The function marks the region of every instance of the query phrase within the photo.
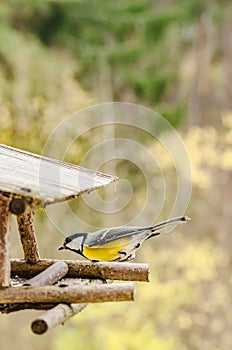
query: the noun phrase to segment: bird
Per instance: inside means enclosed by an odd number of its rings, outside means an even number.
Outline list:
[[[160,230],[177,223],[186,222],[192,220],[187,216],[180,216],[146,227],[125,226],[108,228],[101,229],[94,232],[78,232],[66,237],[63,245],[58,248],[58,250],[68,249],[84,257],[93,262],[105,261],[116,262],[129,261],[135,259],[135,253],[140,247],[144,241],[160,234]]]

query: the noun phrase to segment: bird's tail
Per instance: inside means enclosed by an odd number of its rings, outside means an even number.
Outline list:
[[[192,219],[187,216],[180,216],[182,217],[178,217],[166,220],[162,222],[146,228],[146,230],[150,230],[152,233],[153,234],[149,235],[149,238],[153,237],[159,234],[157,231],[159,231],[159,230],[172,225],[176,223],[187,222],[191,220]]]

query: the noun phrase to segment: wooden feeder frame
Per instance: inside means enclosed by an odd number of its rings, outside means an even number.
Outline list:
[[[104,262],[95,263],[88,261],[40,259],[38,246],[32,218],[32,211],[43,205],[77,197],[81,192],[94,190],[117,179],[113,177],[92,171],[95,183],[91,185],[91,176],[88,184],[82,188],[75,188],[74,182],[70,192],[70,182],[69,186],[69,193],[51,199],[50,189],[45,188],[49,194],[49,200],[39,193],[39,189],[30,184],[25,187],[21,184],[25,182],[24,174],[22,169],[22,174],[13,176],[7,183],[1,181],[1,172],[0,176],[0,312],[7,313],[27,309],[47,310],[31,323],[31,330],[37,334],[42,334],[51,328],[63,323],[68,319],[81,311],[90,303],[113,301],[134,301],[134,283],[112,283],[113,280],[134,281],[148,281],[149,266],[147,264]],[[2,167],[5,173],[12,175],[12,156],[27,165],[27,169],[33,169],[33,161],[46,162],[46,166],[54,165],[64,170],[72,171],[71,175],[80,172],[91,174],[91,171],[77,166],[44,157],[3,145],[0,145],[0,172]],[[24,253],[24,259],[10,259],[9,246],[10,222],[12,214],[16,215],[20,237]]]

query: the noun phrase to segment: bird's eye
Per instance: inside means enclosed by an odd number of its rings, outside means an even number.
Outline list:
[[[65,244],[67,244],[71,242],[71,240],[68,236],[65,240]]]

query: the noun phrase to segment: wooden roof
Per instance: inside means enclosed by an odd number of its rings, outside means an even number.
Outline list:
[[[22,196],[32,198],[35,207],[74,198],[84,192],[88,192],[104,186],[117,179],[115,177],[81,167],[73,164],[45,157],[1,144],[0,145],[0,191]]]

